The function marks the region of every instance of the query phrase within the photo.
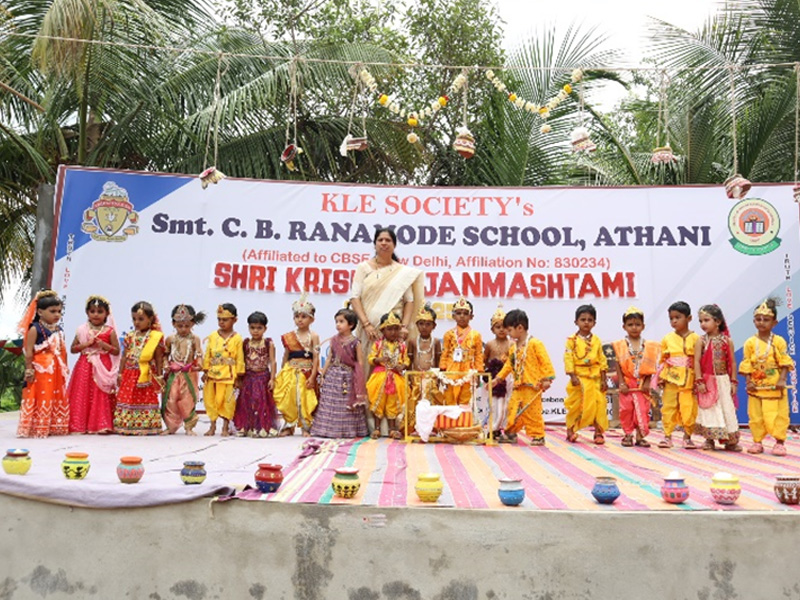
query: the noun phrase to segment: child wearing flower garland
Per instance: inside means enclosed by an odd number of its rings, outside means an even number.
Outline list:
[[[484,362],[483,343],[480,333],[469,326],[473,316],[473,304],[462,297],[453,305],[452,314],[457,326],[444,334],[442,357],[439,366],[444,375],[452,380],[458,381],[457,377],[462,373],[465,377],[469,371],[484,372]],[[472,399],[472,386],[470,380],[456,385],[448,384],[444,392],[444,404],[449,405],[469,405]]]
[[[622,315],[623,325],[626,336],[612,344],[616,357],[616,369],[619,388],[619,416],[624,435],[621,445],[625,447],[651,447],[646,438],[650,430],[650,381],[656,370],[659,353],[659,346],[657,342],[644,340],[641,335],[645,327],[643,311],[632,306]]]
[[[173,308],[171,315],[175,334],[168,337],[165,346],[166,361],[164,367],[166,383],[162,398],[161,413],[167,429],[162,433],[175,434],[183,424],[185,435],[195,436],[194,428],[197,423],[196,405],[199,393],[198,374],[202,369],[202,361],[203,353],[200,338],[192,332],[193,326],[205,322],[205,312],[198,312],[190,305],[181,304]]]
[[[758,333],[745,342],[742,362],[739,367],[739,373],[746,376],[746,387],[748,395],[748,410],[749,424],[753,437],[753,443],[747,452],[753,454],[764,453],[763,440],[768,434],[775,440],[771,453],[776,456],[785,456],[787,452],[784,444],[789,424],[789,408],[786,381],[788,372],[794,368],[794,362],[788,354],[786,341],[780,336],[772,333],[773,328],[777,325],[777,313],[778,299],[768,297],[754,312],[754,323]]]
[[[531,446],[545,446],[545,433],[542,403],[542,394],[550,387],[555,376],[555,371],[544,344],[536,338],[528,336],[529,322],[527,314],[523,310],[513,309],[504,316],[503,325],[514,342],[510,347],[508,357],[492,383],[494,387],[505,381],[505,378],[513,373],[513,389],[507,412],[507,432],[513,435],[524,429],[531,440]]]

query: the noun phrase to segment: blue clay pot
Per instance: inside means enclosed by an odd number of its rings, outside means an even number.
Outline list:
[[[616,479],[613,477],[597,477],[595,484],[591,492],[592,496],[596,499],[598,503],[605,504],[613,504],[620,495],[620,491],[616,483]]]

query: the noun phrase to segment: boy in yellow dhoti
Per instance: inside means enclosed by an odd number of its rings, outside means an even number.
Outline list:
[[[465,376],[469,371],[473,370],[479,373],[484,371],[484,352],[482,340],[480,333],[472,329],[469,324],[473,316],[473,306],[469,301],[462,297],[453,305],[452,314],[457,326],[444,334],[442,357],[439,365],[441,371],[446,372],[446,377],[454,381],[460,381],[459,374]],[[471,399],[472,382],[468,379],[456,385],[448,385],[444,392],[444,400],[446,405],[465,405],[470,403]]]
[[[531,446],[543,446],[545,442],[545,433],[542,406],[542,393],[549,388],[555,376],[554,369],[545,347],[541,341],[528,335],[529,319],[524,311],[515,309],[508,312],[504,317],[503,324],[509,336],[515,343],[510,346],[508,358],[492,383],[493,387],[504,380],[510,373],[514,375],[513,391],[508,405],[506,433],[513,434],[524,429],[531,438]]]
[[[776,456],[786,456],[785,441],[789,424],[789,408],[786,381],[788,371],[794,368],[794,362],[788,354],[786,341],[780,336],[773,334],[772,330],[777,323],[777,301],[769,297],[754,311],[754,323],[758,333],[745,342],[739,373],[746,375],[746,387],[748,394],[748,417],[754,443],[747,451],[752,454],[758,454],[764,451],[762,441],[766,435],[770,435],[776,440],[771,453]]]
[[[692,318],[690,306],[686,302],[678,301],[669,306],[668,312],[670,323],[674,330],[662,339],[660,365],[656,376],[656,384],[662,388],[662,421],[665,438],[657,445],[661,448],[673,448],[672,433],[677,426],[683,428],[684,449],[696,449],[695,445],[691,438],[697,416],[698,406],[694,390],[694,356],[695,346],[700,337],[688,329]]]
[[[604,444],[604,431],[608,429],[607,405],[605,393],[607,388],[606,377],[608,366],[599,337],[592,334],[592,330],[596,323],[596,309],[591,305],[582,305],[576,311],[575,325],[579,328],[577,333],[567,339],[564,360],[566,373],[570,379],[565,400],[567,432],[566,437],[569,442],[577,442],[577,431],[590,425],[594,425],[594,443],[598,445]]]
[[[237,381],[245,372],[243,341],[240,335],[232,330],[237,318],[237,309],[233,304],[227,303],[219,306],[217,310],[218,330],[209,335],[203,361],[204,381],[203,397],[205,409],[212,424],[205,435],[212,436],[216,433],[216,421],[219,416],[223,419],[222,437],[230,435],[229,424],[234,415],[236,402],[234,392]]]
[[[282,367],[275,380],[273,396],[277,407],[285,421],[280,433],[281,437],[293,435],[298,422],[305,437],[309,436],[312,423],[312,416],[317,407],[316,380],[319,367],[319,349],[320,343],[318,335],[309,329],[314,320],[315,308],[304,291],[299,300],[292,304],[292,308],[296,330],[280,336],[284,349]]]
[[[382,316],[379,327],[384,337],[374,342],[368,356],[368,362],[373,370],[366,384],[370,410],[376,420],[376,428],[370,433],[373,439],[379,438],[381,433],[381,420],[386,417],[390,438],[401,440],[402,436],[398,428],[397,420],[406,406],[407,391],[403,373],[408,367],[410,363],[405,342],[400,339],[402,322],[398,315],[392,312]]]

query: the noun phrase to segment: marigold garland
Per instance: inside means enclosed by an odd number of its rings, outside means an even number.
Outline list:
[[[582,69],[574,69],[571,74],[571,83],[566,83],[557,94],[542,105],[526,100],[513,91],[509,92],[507,87],[492,70],[486,70],[486,77],[500,93],[506,93],[509,101],[517,108],[538,116],[545,121],[550,116],[550,112],[559,106],[560,103],[567,99],[573,90],[572,84],[578,83],[583,79],[584,73]],[[541,133],[545,134],[550,132],[552,128],[549,124],[545,123],[540,128]]]

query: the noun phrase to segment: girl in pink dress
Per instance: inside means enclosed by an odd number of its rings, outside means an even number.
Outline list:
[[[79,327],[70,349],[71,353],[80,355],[69,382],[68,395],[70,406],[69,433],[107,434],[113,431],[114,396],[118,374],[120,358],[120,346],[113,319],[110,314],[110,304],[104,297],[93,295],[88,298],[85,309],[88,320]]]

